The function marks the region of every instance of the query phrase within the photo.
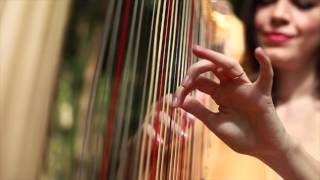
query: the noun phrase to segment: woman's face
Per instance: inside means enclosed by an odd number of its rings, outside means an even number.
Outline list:
[[[275,68],[288,69],[295,69],[306,65],[314,60],[320,49],[320,0],[259,0],[259,4],[257,10],[255,18],[255,26],[259,45],[262,46],[270,57]]]

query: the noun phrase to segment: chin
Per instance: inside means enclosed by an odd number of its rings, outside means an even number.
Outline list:
[[[266,53],[271,59],[271,60],[282,61],[288,61],[289,57],[288,56],[288,51],[284,49],[280,48],[266,47],[264,49]]]
[[[265,50],[266,54],[270,57],[273,67],[277,69],[287,70],[291,70],[295,69],[296,65],[296,63],[293,56],[292,56],[293,54],[288,51],[290,50],[287,50],[279,48],[265,48]]]

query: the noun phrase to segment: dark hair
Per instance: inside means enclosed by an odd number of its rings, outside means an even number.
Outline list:
[[[256,78],[259,71],[259,66],[258,62],[253,59],[255,59],[254,54],[255,49],[258,45],[258,43],[256,37],[255,27],[254,20],[257,7],[259,3],[259,0],[244,0],[244,1],[241,13],[241,18],[244,24],[245,28],[246,51],[246,58],[248,58],[247,62],[250,68],[254,75],[253,78]],[[315,94],[317,98],[320,98],[320,52],[316,63],[316,74],[317,86],[315,90]],[[277,79],[275,75],[274,81],[275,81],[273,89],[273,99],[275,103],[276,105],[277,103],[277,97],[275,89]]]

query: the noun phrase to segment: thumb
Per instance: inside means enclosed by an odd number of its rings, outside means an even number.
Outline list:
[[[260,73],[258,78],[256,82],[257,86],[264,92],[266,93],[270,93],[272,88],[273,81],[273,77],[274,73],[272,67],[270,58],[267,56],[261,47],[259,47],[255,49],[255,56],[259,63],[260,67]]]

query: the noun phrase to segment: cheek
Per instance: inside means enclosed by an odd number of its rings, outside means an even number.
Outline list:
[[[314,9],[314,10],[307,13],[304,13],[300,12],[296,14],[295,15],[296,21],[296,25],[297,25],[299,29],[301,34],[309,40],[306,41],[317,42],[318,42],[318,46],[320,46],[320,4],[319,6]]]
[[[255,27],[256,31],[259,31],[266,22],[265,21],[266,18],[264,18],[264,12],[261,10],[257,10],[257,11],[256,15],[254,19]]]
[[[320,32],[320,17],[315,18],[310,18],[304,17],[306,18],[299,18],[301,19],[297,20],[298,26],[299,26],[301,31],[303,34],[318,35]],[[320,14],[318,15],[320,16]]]
[[[262,38],[262,34],[265,28],[266,29],[271,29],[267,27],[271,26],[269,24],[269,14],[268,9],[262,8],[264,9],[258,9],[254,19],[254,26],[256,34],[256,39],[257,37],[258,44],[261,44]]]
[[[304,37],[303,44],[301,44],[302,47],[300,48],[308,49],[312,49],[319,50],[320,46],[320,16],[316,18],[305,19],[297,22],[299,22],[300,31],[303,37]]]

